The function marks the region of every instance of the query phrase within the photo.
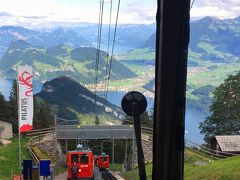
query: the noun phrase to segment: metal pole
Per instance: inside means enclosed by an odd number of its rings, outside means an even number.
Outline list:
[[[22,166],[21,161],[21,140],[20,127],[20,122],[19,124],[19,128],[18,129],[19,131],[18,135],[19,139],[18,137],[19,143],[19,168],[20,170]]]
[[[55,165],[54,169],[56,170],[58,166],[58,162],[57,159],[58,161],[57,150],[57,137],[56,133],[57,129],[57,117],[55,113],[54,117],[55,129],[55,144],[54,142],[55,146]],[[54,171],[54,176],[56,173],[56,171]]]
[[[132,179],[134,179],[134,168],[135,154],[135,137],[133,133],[133,137],[132,142],[133,140],[132,145],[132,154],[133,152],[132,157]]]
[[[133,116],[134,122],[134,126],[136,139],[137,147],[137,154],[139,170],[139,176],[141,180],[146,180],[146,174],[144,158],[143,150],[142,146],[141,137],[141,128],[140,119],[140,115],[135,115],[137,116]]]
[[[57,125],[57,117],[58,116],[54,115],[55,128],[56,131]]]
[[[125,168],[125,172],[127,169],[127,147],[128,143],[126,138],[125,143],[125,160],[124,164]]]
[[[112,164],[114,170],[114,138],[112,141]]]
[[[67,139],[65,139],[65,145],[66,155],[68,151],[68,146]]]
[[[22,162],[21,157],[21,140],[20,125],[20,118],[19,120],[20,116],[20,109],[19,94],[19,81],[17,77],[17,93],[18,107],[18,134],[19,148],[19,169],[21,169],[22,165],[21,160]],[[16,71],[17,72],[18,72],[17,68]]]

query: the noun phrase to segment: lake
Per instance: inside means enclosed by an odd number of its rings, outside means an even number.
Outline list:
[[[204,114],[200,111],[193,107],[189,106],[186,107],[185,122],[185,138],[188,140],[193,141],[197,143],[203,143],[203,137],[200,133],[200,131],[198,127],[199,126],[199,122],[201,122],[205,119],[206,115],[207,114]],[[107,98],[111,103],[116,105],[120,107],[121,105],[121,101],[122,97],[127,93],[125,92],[120,92],[112,91],[108,93]],[[0,90],[8,101],[9,96],[12,84],[12,80],[0,78]],[[34,93],[34,94],[40,92],[42,86],[41,82],[37,81],[34,81],[33,89]],[[148,102],[147,111],[149,111],[153,108],[154,100],[154,99],[150,97],[146,97]],[[100,95],[100,92],[96,94]]]
[[[186,106],[185,121],[185,138],[188,140],[198,143],[203,143],[203,135],[200,134],[199,125],[199,123],[203,121],[207,115],[195,108],[190,106]],[[114,92],[109,92],[107,98],[110,102],[118,106],[121,106],[121,101],[122,97],[127,93],[125,92],[120,92],[112,91]],[[146,97],[148,102],[147,111],[150,111],[153,107],[154,103],[154,99],[149,97]]]

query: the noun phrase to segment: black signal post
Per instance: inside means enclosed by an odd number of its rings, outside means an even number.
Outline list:
[[[144,95],[139,92],[135,91],[133,91],[128,93],[122,98],[121,105],[124,112],[128,115],[133,117],[135,133],[137,146],[138,168],[139,166],[139,176],[141,180],[146,180],[146,173],[144,161],[144,157],[141,140],[141,128],[140,115],[145,112],[147,105],[147,101]]]

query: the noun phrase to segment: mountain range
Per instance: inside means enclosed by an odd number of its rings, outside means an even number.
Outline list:
[[[97,37],[97,24],[86,24],[81,26],[77,26],[58,28],[51,30],[42,29],[36,30],[31,30],[21,27],[6,26],[0,27],[0,55],[2,53],[2,57],[0,61],[1,72],[4,77],[12,76],[16,68],[16,64],[26,64],[33,65],[34,69],[35,75],[39,80],[49,80],[64,75],[70,76],[74,79],[84,84],[94,82],[96,57],[97,52],[95,48],[89,47],[96,43]],[[187,94],[188,98],[195,101],[210,102],[211,93],[196,93],[194,90],[198,89],[206,91],[208,85],[215,87],[219,85],[228,75],[239,71],[240,53],[240,17],[221,20],[214,17],[205,17],[201,19],[190,22],[190,39],[188,55],[188,85]],[[152,66],[154,69],[155,57],[155,48],[156,34],[154,33],[155,25],[124,25],[118,26],[115,47],[126,46],[126,50],[130,50],[125,53],[118,54],[117,59],[122,60],[123,64],[113,58],[111,78],[114,80],[119,79],[133,78],[138,76],[132,71],[139,72],[143,71],[145,66]],[[99,81],[103,81],[106,76],[106,64],[108,53],[100,50],[99,68],[97,69],[99,76]],[[106,48],[108,31],[108,26],[104,24],[101,48]],[[146,84],[152,91],[154,83]],[[211,92],[215,88],[210,88]],[[113,26],[110,31],[113,32]]]
[[[212,93],[216,87],[226,79],[228,75],[238,73],[240,70],[240,17],[222,20],[214,17],[206,17],[190,23],[190,39],[188,53],[188,63],[187,86],[187,103],[201,110],[208,112],[208,108],[211,103]],[[135,63],[135,66],[141,66],[144,60],[146,65],[148,61],[155,62],[155,49],[156,33],[153,33],[147,41],[140,46],[140,48],[129,51],[121,56],[120,58],[127,65]],[[154,86],[154,80],[152,80],[143,87],[153,92]]]
[[[26,28],[17,26],[4,26],[0,27],[0,58],[7,49],[12,41],[20,40],[25,41],[36,46],[40,46],[47,47],[55,46],[61,44],[68,44],[74,47],[79,47],[85,45],[89,45],[90,43],[86,38],[82,36],[71,30],[66,30],[62,28],[58,28],[51,31],[42,31],[30,30]]]
[[[22,40],[27,42],[36,46],[50,47],[55,46],[62,44],[66,44],[74,48],[85,46],[89,46],[96,47],[96,43],[98,38],[98,24],[76,24],[78,25],[67,27],[60,27],[49,29],[37,29],[31,30],[24,27],[16,26],[4,26],[0,27],[0,58],[8,47],[11,42],[17,40]],[[116,44],[119,46],[115,46],[115,52],[121,51],[122,46],[126,49],[133,49],[137,47],[146,41],[149,35],[155,31],[155,24],[145,25],[141,25],[127,24],[125,25],[118,25],[117,33],[116,38]],[[103,24],[102,29],[101,43],[103,50],[107,49],[108,35],[108,26]],[[111,48],[113,38],[114,26],[109,29],[111,30],[110,43]]]
[[[227,19],[221,20],[217,18],[213,17],[204,17],[204,18],[194,21],[190,23],[190,34],[189,51],[188,66],[195,66],[199,65],[199,61],[210,61],[218,63],[224,63],[239,62],[240,48],[240,17],[232,19]],[[155,49],[156,33],[153,33],[147,41],[141,45],[138,51],[134,50],[128,52],[121,58],[124,60],[142,59],[151,60],[155,57]],[[151,54],[147,57],[146,53]],[[136,56],[136,52],[138,53]]]

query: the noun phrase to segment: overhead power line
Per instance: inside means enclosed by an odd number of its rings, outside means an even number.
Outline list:
[[[99,3],[100,3],[99,10],[99,15],[98,32],[97,44],[96,53],[96,57],[95,74],[95,82],[94,87],[95,95],[94,99],[93,112],[95,113],[96,100],[97,96],[97,91],[98,77],[98,73],[99,61],[101,48],[101,44],[102,28],[103,13],[104,1],[105,0],[100,0]]]
[[[107,53],[106,68],[105,79],[104,83],[105,81],[104,88],[104,93],[105,101],[105,105],[106,107],[107,93],[107,77],[109,73],[108,74],[109,62],[109,51],[111,32],[111,26],[112,10],[112,0],[111,0],[110,5],[110,10],[109,14],[110,12],[109,19],[108,34],[108,38],[107,49]]]
[[[108,89],[110,79],[111,73],[112,64],[113,56],[114,49],[116,36],[116,32],[118,24],[119,11],[120,7],[120,0],[118,0],[117,14],[116,17],[115,26],[114,30],[113,41],[112,46],[110,59],[109,63],[109,67],[107,73],[108,71],[107,76],[106,80],[107,78],[106,84],[107,82],[106,87],[106,93],[107,91],[105,99],[107,99]]]
[[[191,10],[195,2],[195,0],[193,0],[190,6],[190,10]]]

